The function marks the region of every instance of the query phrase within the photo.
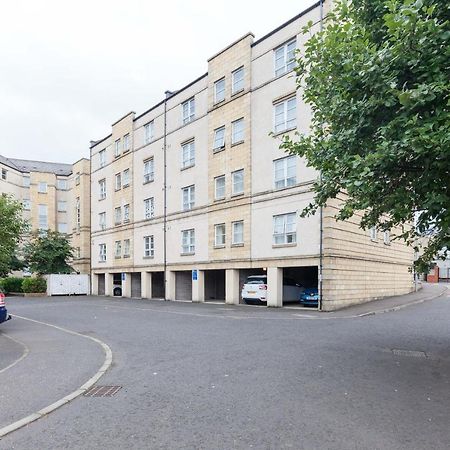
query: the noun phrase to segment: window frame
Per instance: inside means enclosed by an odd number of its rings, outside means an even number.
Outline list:
[[[226,84],[225,76],[221,78],[214,82],[214,104],[217,104],[222,102],[225,101],[225,92]],[[223,88],[219,90],[218,89],[219,86],[222,86]],[[220,93],[220,97],[219,98],[218,93]]]
[[[151,157],[143,161],[143,184],[146,184],[154,181],[154,157]],[[150,169],[147,173],[146,168],[148,166],[151,170]]]
[[[236,221],[232,222],[232,245],[243,245],[244,243],[244,221],[242,220],[238,221]],[[236,238],[236,231],[235,229],[237,225],[241,225],[242,227],[241,233],[240,234],[242,235],[242,239],[240,241],[236,241],[235,236]]]
[[[226,129],[225,125],[224,125],[214,130],[213,150],[215,152],[216,152],[220,151],[225,148],[225,135]],[[221,143],[220,145],[217,145],[218,141],[217,137],[219,132],[222,132]]]
[[[233,171],[231,175],[232,175],[232,195],[239,195],[244,194],[245,189],[244,186],[244,169],[240,169]],[[239,174],[243,175],[242,176],[241,185],[242,183],[242,188],[240,191],[236,191],[235,188],[237,184],[235,181],[235,177]]]
[[[273,58],[274,76],[277,77],[281,76],[291,71],[295,66],[295,52],[297,44],[297,38],[293,37],[279,46],[273,50]],[[282,57],[280,58],[277,57],[277,53],[282,51]],[[277,67],[277,61],[279,60],[283,63],[279,65]],[[289,49],[290,44],[294,44],[293,49]],[[289,53],[292,53],[290,60],[289,58]]]
[[[231,145],[236,145],[244,142],[245,138],[245,122],[243,117],[233,121],[231,124],[232,131],[231,136]],[[241,125],[242,123],[242,129],[236,131],[237,124]]]
[[[114,225],[121,225],[122,223],[122,207],[120,206],[114,208]]]
[[[123,207],[123,223],[129,223],[130,221],[130,204],[125,204]]]
[[[38,193],[43,194],[47,194],[48,192],[48,184],[47,182],[39,181],[38,184]],[[42,190],[43,186],[45,186],[45,190]]]
[[[99,199],[102,200],[106,198],[106,178],[104,178],[98,181],[99,185]]]
[[[222,175],[220,175],[214,178],[214,199],[217,200],[222,200],[226,198],[226,178],[224,174]],[[223,196],[219,196],[217,195],[218,191],[218,181],[223,179]]]
[[[279,214],[273,215],[273,239],[272,241],[274,246],[297,245],[297,212],[291,212],[289,213]],[[277,232],[278,224],[276,223],[277,219],[283,219],[282,227],[284,231],[280,232]],[[276,241],[279,236],[283,237],[283,242]],[[292,225],[292,230],[288,230],[288,226]],[[293,222],[289,223],[289,219],[293,218]],[[289,240],[289,236],[291,237]]]
[[[154,243],[154,235],[143,236],[144,242],[144,258],[154,258],[154,250],[155,252]]]
[[[106,243],[100,243],[99,246],[99,262],[106,262],[107,258],[107,248]]]
[[[150,143],[154,138],[154,120],[152,120],[144,125],[144,143],[145,145]]]
[[[192,210],[195,206],[195,184],[191,184],[193,185],[186,186],[182,188],[181,187],[182,193],[182,211],[188,211]],[[187,194],[186,197],[187,197],[185,200],[185,194]]]
[[[144,220],[149,220],[155,217],[155,206],[154,197],[149,197],[145,199],[144,200]],[[147,202],[149,206],[149,208],[147,208],[147,207]],[[149,212],[149,213],[147,216],[147,212]]]
[[[245,70],[244,66],[241,66],[233,71],[232,74],[232,95],[234,95],[245,90]],[[242,73],[242,78],[238,80],[236,80],[236,75],[240,73],[241,71]],[[236,84],[237,84],[240,83],[243,85],[240,87],[236,88]]]
[[[102,168],[106,166],[106,149],[103,149],[99,151],[99,168]]]
[[[296,95],[294,95],[281,101],[279,101],[273,104],[273,124],[274,134],[284,133],[288,131],[293,130],[297,127],[297,99]],[[283,107],[282,116],[283,121],[277,122],[277,118],[281,115],[277,112],[277,108],[281,106]],[[289,119],[289,112],[294,110],[294,117]],[[289,105],[291,101],[295,108],[289,108]]]
[[[114,154],[115,158],[118,158],[121,154],[121,139],[119,138],[120,139],[116,139],[114,143]]]
[[[105,230],[106,228],[106,212],[104,211],[105,212],[98,213],[99,219],[99,226],[100,230]]]
[[[185,125],[195,120],[195,96],[193,96],[185,101],[181,104],[182,108],[182,124]],[[186,107],[186,112],[185,110]]]
[[[182,249],[181,254],[184,255],[188,255],[195,254],[195,230],[196,229],[192,228],[191,229],[183,230],[181,231],[182,237]],[[184,238],[186,237],[187,239]]]
[[[115,188],[115,191],[117,191],[121,190],[122,186],[122,173],[120,172],[115,174],[114,184]]]
[[[273,160],[273,185],[275,190],[282,189],[295,186],[297,183],[297,157],[294,155],[291,155],[284,157]],[[283,178],[277,178],[277,174],[280,170],[276,167],[282,163]],[[292,163],[290,166],[289,163],[293,161],[294,176],[289,176],[289,169],[293,170],[292,169]]]
[[[117,259],[122,257],[122,242],[121,240],[117,240],[115,241],[114,242],[114,257]]]
[[[123,153],[125,153],[131,150],[131,140],[130,133],[128,133],[123,136]]]
[[[131,240],[128,238],[123,240],[123,257],[125,258],[129,258],[131,255]]]
[[[191,167],[195,166],[195,140],[193,139],[183,143],[181,146],[181,170],[187,169]],[[187,149],[188,158],[185,159],[185,150]]]
[[[124,170],[122,174],[122,187],[125,188],[130,186],[130,169],[128,168]]]
[[[221,223],[219,224],[215,224],[214,227],[214,247],[218,248],[216,247],[222,248],[226,246],[226,227],[225,223]]]

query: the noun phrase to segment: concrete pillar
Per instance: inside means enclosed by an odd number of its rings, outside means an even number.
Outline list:
[[[91,295],[98,295],[98,275],[96,274],[91,274]]]
[[[166,299],[169,300],[176,300],[176,275],[175,271],[170,271],[169,269],[166,273]]]
[[[283,307],[283,297],[282,299],[283,291],[283,269],[276,267],[267,267],[267,307]]]
[[[192,275],[192,302],[204,302],[205,300],[205,275],[203,270],[196,270],[196,280],[194,279],[194,275]]]
[[[225,304],[239,304],[240,300],[240,295],[239,274],[239,270],[235,269],[227,269],[225,272],[225,286],[226,284],[225,293]]]
[[[145,271],[141,273],[141,296],[142,298],[151,299],[152,297],[152,273],[150,272],[145,272]]]
[[[113,294],[113,274],[111,273],[106,272],[105,275],[105,295],[108,296],[112,296]]]
[[[124,278],[122,273],[122,296],[124,297],[131,298],[131,273],[125,273],[125,277]]]

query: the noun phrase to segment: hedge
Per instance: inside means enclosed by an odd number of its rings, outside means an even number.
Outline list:
[[[19,277],[8,277],[0,280],[0,285],[7,294],[10,293],[22,293],[23,291],[22,286],[23,278]]]
[[[47,284],[45,279],[40,277],[32,277],[28,278],[24,278],[22,284],[23,291],[26,293],[45,293],[47,289]]]

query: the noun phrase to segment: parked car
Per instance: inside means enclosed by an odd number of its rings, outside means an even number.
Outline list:
[[[248,304],[266,304],[267,300],[266,296],[267,292],[267,275],[252,275],[247,277],[241,292],[241,297],[244,302]],[[283,278],[283,301],[291,302],[298,301],[300,295],[304,288],[294,280],[289,278]]]
[[[318,307],[319,293],[317,288],[306,288],[300,295],[299,299],[301,304],[305,306],[313,306]]]
[[[113,296],[122,296],[122,274],[120,273],[114,273],[113,276],[113,288],[112,293],[113,291]]]
[[[11,319],[11,317],[8,313],[6,308],[5,299],[5,295],[3,291],[0,287],[0,323],[4,322]]]

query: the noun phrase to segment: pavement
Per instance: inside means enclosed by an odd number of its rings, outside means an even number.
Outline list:
[[[44,417],[0,439],[0,449],[336,449],[448,449],[450,440],[450,296],[446,285],[425,285],[421,291],[401,298],[391,298],[331,313],[286,308],[281,309],[94,297],[8,298],[8,310],[17,317],[0,327],[0,427],[49,404],[80,387],[100,369],[105,358],[102,348],[93,341],[44,325],[48,324],[96,338],[110,346],[114,363],[96,384],[122,386],[115,396],[98,398],[81,396]],[[38,322],[30,322],[16,316],[26,317]]]

